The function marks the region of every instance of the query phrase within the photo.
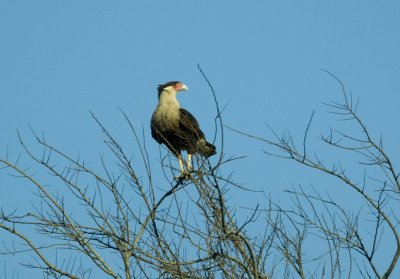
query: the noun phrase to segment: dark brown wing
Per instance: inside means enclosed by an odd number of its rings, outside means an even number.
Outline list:
[[[181,141],[175,130],[166,130],[164,131],[160,129],[158,124],[152,117],[151,126],[151,133],[153,138],[160,144],[165,144],[171,152],[173,152],[177,157],[180,153],[182,148]]]
[[[154,139],[160,144],[163,142],[162,138],[163,138],[162,134],[158,131],[156,124],[152,118],[152,120],[150,125],[151,127],[151,134]]]
[[[188,142],[189,143],[195,144],[198,140],[204,138],[204,134],[201,130],[197,121],[193,115],[185,109],[181,108],[180,111],[180,119],[179,126],[182,133],[182,137],[184,137]]]

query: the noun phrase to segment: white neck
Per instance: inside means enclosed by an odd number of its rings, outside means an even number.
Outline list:
[[[164,89],[162,93],[160,95],[159,102],[158,106],[168,108],[168,110],[178,110],[180,107],[180,105],[176,97],[177,92],[174,90],[172,90]]]
[[[164,89],[161,93],[159,97],[159,102],[157,107],[152,117],[152,121],[158,122],[159,129],[169,130],[167,129],[175,129],[179,125],[180,111],[180,105],[176,97],[177,91]]]

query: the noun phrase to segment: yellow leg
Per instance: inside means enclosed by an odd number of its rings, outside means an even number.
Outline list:
[[[190,174],[191,168],[191,164],[192,154],[189,154],[188,152],[188,156],[186,157],[188,157],[187,161],[188,171]]]
[[[185,173],[185,172],[182,160],[182,156],[180,155],[179,154],[178,159],[180,167],[181,173],[183,176]]]

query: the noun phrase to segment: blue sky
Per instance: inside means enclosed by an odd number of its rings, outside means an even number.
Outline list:
[[[396,1],[196,1],[62,1],[58,0],[18,1],[1,0],[0,6],[0,153],[3,157],[8,151],[12,159],[22,152],[15,133],[18,128],[31,144],[28,122],[35,131],[45,134],[47,139],[70,154],[78,154],[94,163],[105,150],[98,127],[90,117],[89,110],[93,111],[114,134],[126,144],[133,142],[118,107],[122,107],[137,128],[144,127],[154,168],[158,168],[158,146],[150,139],[149,120],[157,102],[156,85],[171,80],[179,80],[189,85],[190,91],[179,96],[180,103],[197,117],[206,135],[213,135],[215,110],[212,95],[197,68],[199,63],[214,86],[221,106],[226,106],[223,116],[225,124],[237,129],[261,136],[268,135],[265,124],[271,125],[279,132],[289,129],[296,136],[301,137],[313,109],[316,113],[312,128],[315,133],[311,139],[317,145],[318,134],[337,124],[322,103],[340,99],[340,88],[334,80],[320,69],[326,69],[338,76],[360,101],[360,114],[376,136],[383,136],[387,150],[399,161],[400,155],[398,146],[400,121],[398,110],[400,102],[400,3]],[[261,154],[263,146],[226,130],[226,152],[232,156],[248,155],[247,158],[233,164],[227,172],[234,171],[235,178],[247,186],[263,190],[284,201],[282,190],[293,184],[309,183],[311,179],[323,179],[288,163]],[[3,172],[0,177],[6,183],[0,183],[0,202],[5,208],[20,204],[29,204],[31,193],[23,191]],[[254,203],[255,196],[250,193],[242,203]]]

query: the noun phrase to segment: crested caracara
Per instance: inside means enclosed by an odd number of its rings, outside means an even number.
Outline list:
[[[160,144],[165,144],[170,151],[178,158],[182,177],[188,176],[191,169],[191,158],[193,154],[199,154],[208,157],[216,154],[216,147],[212,144],[206,141],[204,133],[201,130],[197,121],[191,113],[181,107],[176,97],[177,93],[182,90],[189,90],[186,85],[177,81],[172,81],[158,86],[158,104],[151,118],[151,129],[152,137]],[[187,168],[185,169],[182,161],[181,150],[186,150],[188,155],[187,160]]]

